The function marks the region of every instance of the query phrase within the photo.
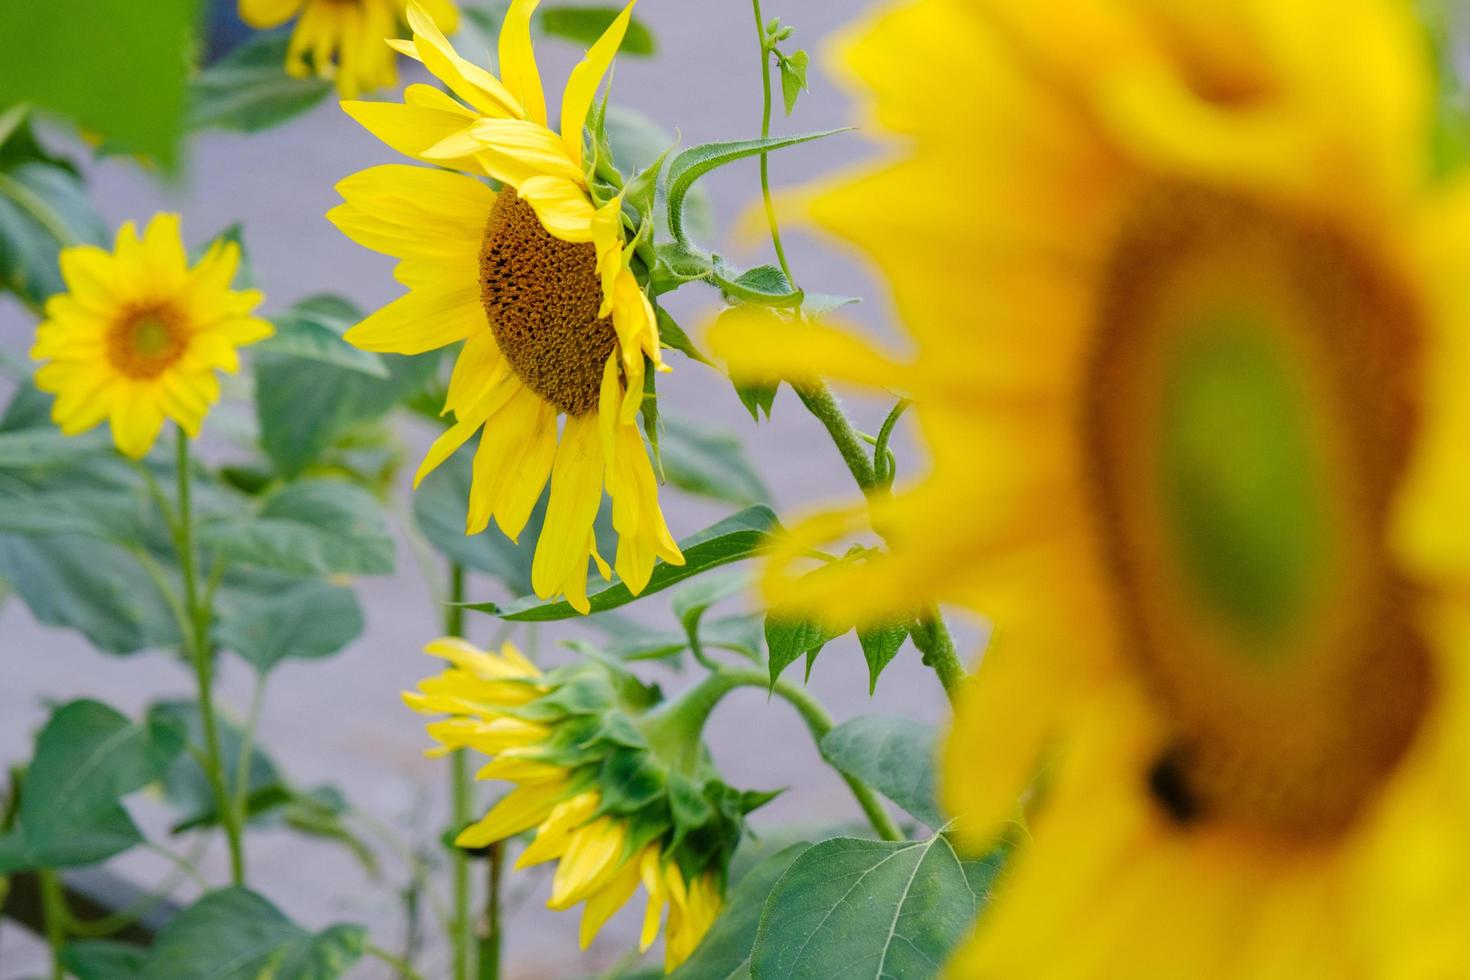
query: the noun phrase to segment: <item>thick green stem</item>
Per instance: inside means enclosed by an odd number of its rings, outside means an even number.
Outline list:
[[[469,855],[457,846],[452,852],[453,908],[450,930],[455,980],[469,980],[473,972],[472,958],[475,942],[471,906]],[[467,750],[461,749],[451,753],[451,827],[456,833],[472,820],[472,791],[470,765]],[[451,564],[449,571],[449,593],[445,613],[445,634],[460,637],[463,633],[465,572],[461,565]]]
[[[175,543],[180,562],[191,629],[185,638],[195,672],[199,694],[200,719],[205,745],[205,770],[215,796],[221,824],[225,831],[229,848],[232,882],[238,886],[246,883],[240,813],[226,785],[213,702],[213,662],[209,635],[211,611],[207,603],[201,603],[194,540],[194,523],[191,505],[191,465],[188,435],[180,428],[177,432],[177,533]]]
[[[934,671],[949,698],[953,701],[965,679],[966,671],[958,656],[951,636],[944,619],[937,609],[930,609],[920,620],[917,628],[910,632],[913,642],[922,655],[923,663]]]
[[[51,975],[54,980],[64,980],[65,974],[61,956],[66,940],[69,915],[57,871],[42,868],[38,873],[38,881],[41,894],[44,924],[51,955]]]
[[[817,746],[833,726],[833,721],[817,700],[805,691],[784,681],[778,681],[772,689],[767,673],[753,669],[723,667],[647,718],[639,727],[655,751],[677,768],[692,770],[698,759],[699,749],[698,735],[712,710],[726,694],[739,687],[757,687],[771,691],[791,705],[805,722]],[[902,840],[902,836],[871,788],[858,779],[842,774],[843,778],[877,834],[884,840]]]
[[[493,842],[488,848],[487,871],[487,893],[485,911],[478,947],[478,980],[499,980],[500,976],[502,937],[502,912],[501,901],[502,881],[505,859],[505,840]]]
[[[828,387],[819,381],[792,386],[808,411],[822,423],[858,485],[866,494],[877,486],[877,477],[865,444]]]
[[[365,952],[384,963],[396,972],[402,980],[425,980],[422,976],[405,960],[376,945],[370,944],[365,947]]]

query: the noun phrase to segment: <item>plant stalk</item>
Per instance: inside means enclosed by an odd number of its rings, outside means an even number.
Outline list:
[[[455,980],[470,980],[473,970],[472,962],[475,940],[471,910],[469,854],[455,846],[452,850],[453,909],[450,928]],[[459,749],[450,754],[451,782],[451,827],[456,833],[471,821],[472,792],[470,766],[467,750]],[[458,563],[450,563],[448,603],[445,610],[445,634],[458,637],[463,634],[465,571]]]
[[[487,896],[482,930],[478,946],[478,980],[499,980],[500,976],[502,937],[503,933],[501,892],[505,860],[505,842],[501,840],[491,844],[488,849],[487,872]]]
[[[54,980],[64,980],[65,973],[61,957],[66,940],[69,915],[57,871],[50,869],[40,869],[37,873],[42,902],[44,923],[51,956],[51,975]]]
[[[771,47],[761,10],[760,0],[751,0],[760,43],[762,91],[762,113],[761,136],[763,140],[769,137],[772,108],[772,89],[769,69],[770,65]],[[760,179],[764,206],[775,252],[780,266],[793,290],[798,288],[783,248],[773,200],[770,189],[768,153],[762,151],[759,155]]]
[[[211,611],[207,604],[201,602],[194,541],[194,521],[191,506],[191,462],[188,436],[180,427],[177,431],[177,533],[175,543],[181,566],[186,606],[191,628],[185,639],[191,657],[199,692],[200,719],[205,745],[205,770],[214,793],[221,824],[225,831],[229,849],[232,882],[236,885],[245,885],[245,871],[240,813],[226,785],[213,701],[213,664],[209,635]]]

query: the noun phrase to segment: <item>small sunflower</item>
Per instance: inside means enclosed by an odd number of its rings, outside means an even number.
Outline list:
[[[412,4],[407,15],[415,37],[396,47],[421,61],[459,97],[421,83],[407,87],[404,103],[344,102],[345,110],[393,149],[447,170],[385,164],[354,174],[336,187],[346,201],[327,215],[352,240],[400,259],[395,275],[411,291],[350,329],[345,338],[363,350],[415,354],[462,342],[444,407],[457,421],[429,450],[415,483],[483,428],[474,466],[466,533],[481,533],[493,518],[507,537],[518,538],[549,478],[551,498],[531,569],[533,588],[542,599],[559,594],[584,613],[589,559],[606,579],[612,572],[597,551],[593,530],[604,487],[612,501],[612,524],[619,536],[614,568],[635,595],[648,583],[656,556],[676,565],[684,561],[660,511],[655,477],[638,425],[647,364],[663,369],[654,311],[631,269],[619,197],[594,202],[583,162],[584,119],[630,21],[630,3],[573,70],[562,99],[560,135],[550,129],[530,37],[530,19],[538,0],[514,0],[499,36],[501,79],[459,57],[422,6]]]
[[[869,253],[888,277],[916,354],[900,365],[831,327],[715,335],[741,371],[791,370],[910,387],[934,464],[929,478],[867,510],[821,516],[798,531],[766,583],[773,599],[861,617],[941,597],[987,614],[994,643],[960,706],[944,759],[946,798],[973,843],[983,843],[1010,811],[1048,743],[1058,749],[1040,798],[1034,834],[954,974],[969,977],[1421,977],[1462,975],[1470,958],[1470,700],[1470,524],[1464,508],[1470,428],[1469,184],[1431,178],[1427,54],[1407,4],[1377,0],[1081,0],[1059,6],[1004,0],[925,0],[888,11],[846,43],[844,65],[877,95],[868,115],[901,138],[893,159],[813,195],[810,216]],[[892,556],[792,581],[793,556],[868,519],[886,532]],[[908,70],[913,51],[925,51],[926,72]]]
[[[61,250],[60,271],[69,291],[49,298],[29,356],[45,363],[34,372],[37,388],[56,395],[51,417],[66,435],[79,434],[109,418],[116,448],[132,458],[142,458],[154,444],[165,418],[171,418],[191,437],[196,437],[208,409],[220,398],[216,371],[236,372],[239,364],[237,348],[271,336],[272,325],[250,314],[263,299],[259,290],[231,290],[240,257],[237,244],[217,240],[191,268],[181,240],[178,215],[156,214],[140,239],[132,221],[120,226],[112,253],[88,244]]]
[[[285,68],[291,76],[302,77],[313,73],[322,78],[334,79],[339,93],[346,98],[393,86],[397,79],[394,55],[384,42],[398,34],[405,12],[405,0],[239,0],[239,17],[255,29],[270,29],[297,17],[288,47]],[[444,29],[452,34],[457,27],[458,11],[453,0],[420,0]]]
[[[728,860],[741,834],[743,814],[769,797],[737,793],[714,778],[702,753],[688,751],[700,738],[679,723],[677,712],[654,709],[649,691],[615,667],[592,660],[543,674],[508,643],[497,653],[485,652],[458,638],[441,638],[426,646],[426,652],[449,661],[452,666],[403,697],[418,712],[451,716],[426,727],[439,746],[431,755],[467,748],[493,756],[477,777],[510,781],[516,787],[457,839],[459,846],[477,848],[534,829],[536,834],[518,859],[516,868],[557,860],[548,907],[560,911],[585,902],[578,939],[584,950],[604,925],[643,885],[647,898],[639,951],[652,946],[665,913],[665,970],[671,970],[693,953],[721,909]]]

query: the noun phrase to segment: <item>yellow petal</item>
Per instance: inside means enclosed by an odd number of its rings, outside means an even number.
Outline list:
[[[345,112],[384,143],[396,151],[421,160],[425,151],[470,125],[476,117],[474,113],[462,107],[452,109],[444,105],[428,106],[409,103],[345,101],[340,104]],[[441,160],[432,162],[458,166],[460,161]],[[443,101],[454,104],[446,95]]]
[[[544,524],[533,559],[532,584],[538,596],[548,598],[558,592],[566,592],[574,607],[585,614],[590,608],[584,596],[573,596],[572,590],[584,591],[589,556],[587,540],[599,506],[603,481],[603,460],[597,432],[597,420],[594,412],[567,420],[552,470],[551,493]]]
[[[547,906],[556,909],[565,909],[588,896],[605,885],[619,869],[626,839],[622,821],[607,817],[602,817],[582,827],[574,832],[553,876],[552,893]]]
[[[413,485],[416,489],[424,478],[474,435],[492,414],[499,410],[511,396],[523,388],[510,372],[502,376],[501,382],[483,395],[477,403],[458,416],[458,421],[436,439],[425,456],[414,477]]]
[[[546,108],[542,84],[534,55],[531,36],[531,17],[540,0],[513,0],[502,24],[498,43],[499,67],[502,81],[513,97],[518,100],[529,120],[545,127],[547,121]]]
[[[364,350],[404,354],[418,354],[463,340],[484,324],[484,317],[476,282],[471,281],[462,287],[445,291],[415,290],[381,308],[347,331],[343,339]]]
[[[415,35],[415,48],[424,65],[459,97],[485,115],[494,116],[521,117],[524,111],[514,98],[490,72],[466,60],[459,55],[420,3],[414,2],[409,5],[406,16],[409,24]]]
[[[564,241],[576,243],[593,241],[592,225],[594,210],[585,192],[577,182],[558,177],[536,176],[523,181],[516,189],[517,195],[534,209],[541,224],[550,234]]]
[[[520,869],[561,857],[570,839],[571,833],[589,820],[600,804],[600,795],[594,791],[588,791],[557,803],[538,829],[535,837],[517,860],[515,867]]]
[[[639,884],[639,869],[636,861],[628,861],[620,868],[615,876],[597,891],[587,897],[579,929],[579,947],[585,951],[607,920],[628,902]]]
[[[424,158],[437,163],[473,155],[484,170],[495,179],[518,187],[535,176],[553,176],[580,184],[585,180],[579,166],[568,158],[557,138],[546,128],[522,119],[483,118],[464,129],[454,132],[423,152]]]
[[[164,420],[164,414],[150,392],[139,385],[132,384],[118,387],[116,398],[111,408],[111,426],[114,442],[119,451],[132,459],[140,459],[147,454],[156,440]]]
[[[561,117],[561,134],[566,153],[578,171],[582,169],[582,152],[585,121],[602,78],[610,65],[624,37],[635,1],[627,5],[571,72],[563,95]]]
[[[518,539],[549,478],[557,451],[556,410],[529,389],[521,387],[487,423],[474,459],[466,533],[475,534],[485,530],[492,515],[502,531],[514,542]]]
[[[239,0],[239,17],[249,26],[256,29],[267,29],[283,23],[296,13],[304,0]]]
[[[912,371],[881,353],[846,329],[829,320],[819,323],[798,322],[778,317],[766,311],[737,309],[722,315],[707,331],[707,341],[715,355],[727,363],[732,377],[743,380],[789,380],[802,381],[830,378],[868,386],[885,388],[909,383]]]
[[[564,784],[552,783],[518,787],[499,802],[483,818],[460,833],[456,839],[456,845],[463,847],[481,847],[529,829],[544,820],[565,790]]]

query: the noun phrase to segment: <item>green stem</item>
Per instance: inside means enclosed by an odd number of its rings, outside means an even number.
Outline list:
[[[241,742],[235,770],[235,783],[232,793],[232,799],[235,811],[243,819],[247,811],[255,739],[263,705],[266,676],[262,674],[257,674],[253,690],[245,727],[242,733]]]
[[[909,634],[922,655],[923,663],[934,671],[950,700],[955,700],[966,677],[966,671],[957,654],[953,641],[943,617],[937,609],[930,609],[921,618],[917,627]]]
[[[470,875],[469,856],[463,849],[456,847],[452,850],[453,909],[450,931],[455,980],[469,980],[472,972],[472,952],[475,940],[470,907]],[[470,822],[472,798],[470,766],[467,750],[461,749],[451,753],[451,826],[455,833]],[[445,634],[460,637],[463,632],[463,608],[465,575],[463,567],[455,563],[450,565],[448,602],[445,613]]]
[[[209,632],[211,611],[207,604],[201,603],[194,542],[194,522],[191,507],[191,465],[188,435],[180,427],[177,431],[177,481],[178,533],[175,540],[181,566],[185,593],[185,604],[191,627],[186,638],[198,685],[201,726],[205,743],[205,770],[213,791],[229,848],[232,882],[237,885],[245,884],[243,845],[239,815],[226,785],[213,702],[213,666]]]
[[[693,769],[699,758],[699,733],[713,709],[726,694],[739,687],[757,687],[767,690],[790,703],[806,724],[817,746],[833,727],[833,721],[818,701],[806,691],[781,680],[772,687],[767,673],[753,669],[722,666],[694,687],[648,716],[639,726],[650,745],[676,768]],[[877,834],[884,840],[902,840],[902,836],[870,787],[855,777],[841,775]]]
[[[41,895],[45,928],[51,955],[53,980],[64,980],[65,972],[62,963],[61,954],[67,938],[66,933],[69,916],[64,895],[57,872],[50,869],[40,869],[37,874]]]
[[[794,389],[809,412],[822,423],[858,485],[865,494],[875,489],[878,484],[876,473],[864,441],[844,412],[829,388],[822,381],[798,385],[793,384]]]
[[[478,946],[478,980],[499,980],[500,976],[502,936],[502,881],[505,859],[505,842],[501,840],[491,844],[488,849],[487,872],[487,894],[484,920]]]
[[[771,46],[766,30],[759,0],[751,0],[761,48],[762,110],[761,139],[769,138],[772,109],[772,89],[769,68],[770,64]],[[793,290],[798,288],[782,245],[776,212],[770,189],[768,153],[762,152],[759,156],[760,177],[764,206],[775,252],[780,266]]]
[[[369,944],[365,948],[365,952],[384,963],[396,971],[403,980],[423,980],[423,978],[408,962],[376,945]]]

